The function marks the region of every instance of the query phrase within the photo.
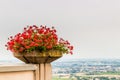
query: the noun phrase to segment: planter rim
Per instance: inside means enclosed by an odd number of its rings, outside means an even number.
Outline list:
[[[39,63],[50,63],[59,58],[63,56],[62,53],[63,52],[57,51],[53,50],[55,51],[49,51],[41,53],[41,52],[36,51],[29,53],[14,53],[14,56],[22,61],[26,63],[36,63],[34,64]]]

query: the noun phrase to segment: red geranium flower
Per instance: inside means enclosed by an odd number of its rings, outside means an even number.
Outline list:
[[[69,41],[65,40],[62,38],[58,39],[58,37],[56,33],[56,29],[54,27],[50,28],[47,27],[42,25],[39,27],[35,25],[31,26],[29,26],[25,27],[23,32],[21,33],[19,33],[14,36],[10,36],[9,40],[5,46],[7,47],[7,49],[15,53],[21,53],[28,52],[36,50],[43,52],[41,51],[52,50],[58,50],[63,52],[64,53],[68,53],[72,54],[73,46],[70,45]]]

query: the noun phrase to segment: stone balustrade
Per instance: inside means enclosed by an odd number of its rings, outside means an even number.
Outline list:
[[[52,71],[51,64],[49,63],[42,63],[40,64],[12,64],[0,65],[0,80],[51,80],[52,78]]]

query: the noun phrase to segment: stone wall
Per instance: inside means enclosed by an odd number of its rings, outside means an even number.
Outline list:
[[[17,64],[9,65],[11,64],[7,65],[0,65],[0,80],[51,80],[52,76],[52,71],[51,64],[49,63],[43,63],[39,64]]]

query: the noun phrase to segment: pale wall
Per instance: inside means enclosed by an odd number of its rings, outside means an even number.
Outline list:
[[[36,74],[37,66],[32,64],[16,64],[12,65],[0,65],[0,80],[38,80],[36,78]]]
[[[0,73],[0,80],[34,80],[34,72],[32,71],[20,71],[18,72],[8,72]]]
[[[7,65],[0,65],[0,80],[52,80],[52,71],[51,64],[49,63],[42,63],[40,64],[17,64],[9,65],[11,64]]]

